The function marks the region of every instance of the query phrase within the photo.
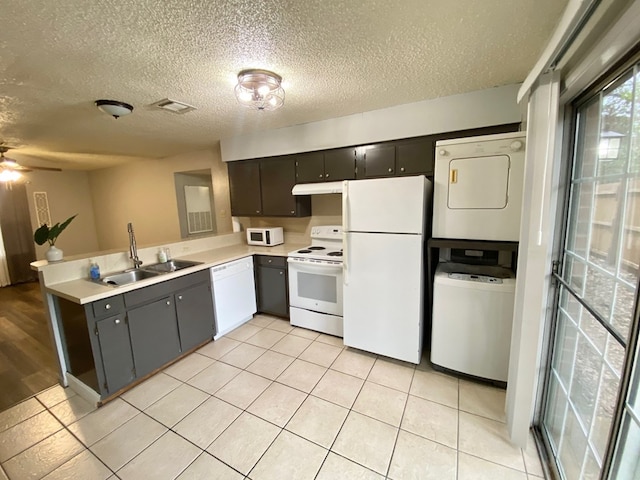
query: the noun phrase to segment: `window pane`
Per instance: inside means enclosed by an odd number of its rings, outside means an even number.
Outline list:
[[[571,319],[562,312],[559,317],[558,330],[556,338],[556,348],[554,355],[553,367],[557,372],[559,378],[566,390],[569,388],[572,374],[578,332],[577,327]]]
[[[623,420],[623,425],[620,436],[621,440],[612,471],[611,479],[636,479],[640,478],[640,427],[625,411],[625,416]]]
[[[572,409],[568,409],[563,438],[560,451],[560,458],[563,470],[567,479],[576,479],[580,478],[580,474],[585,455],[587,448],[587,444],[586,437]]]
[[[631,324],[633,317],[633,311],[635,299],[635,289],[630,288],[623,284],[618,283],[616,287],[616,292],[611,323],[624,339],[628,339]]]
[[[590,428],[598,391],[602,359],[600,355],[585,338],[582,334],[578,339],[577,355],[575,360],[574,375],[571,388],[570,397],[586,429]]]
[[[552,374],[550,382],[549,395],[547,407],[545,411],[544,423],[549,435],[549,439],[553,449],[557,451],[559,447],[564,424],[565,413],[567,409],[567,398],[565,393],[559,385],[556,377]]]
[[[589,237],[591,225],[591,215],[593,200],[594,183],[591,181],[573,184],[571,203],[571,221],[568,228],[568,232],[566,249],[585,259],[588,257],[588,251]]]
[[[611,425],[615,409],[619,385],[619,378],[609,368],[605,367],[600,387],[601,389],[595,414],[594,422],[590,437],[593,445],[600,458],[604,458]]]

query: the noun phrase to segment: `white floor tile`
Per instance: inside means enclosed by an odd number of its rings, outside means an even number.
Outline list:
[[[294,327],[289,333],[292,335],[298,336],[309,339],[310,340],[315,340],[319,338],[320,337],[320,333],[315,331],[304,328],[298,327]]]
[[[245,369],[248,371],[269,379],[274,380],[294,361],[294,357],[275,352],[269,350],[251,364]]]
[[[277,382],[287,385],[307,393],[311,392],[321,378],[327,370],[327,368],[297,359],[277,378]]]
[[[399,434],[391,462],[388,478],[395,480],[423,479],[428,480],[456,480],[456,466],[457,452],[453,449],[401,430]]]
[[[246,371],[243,371],[235,377],[223,387],[216,392],[215,396],[225,401],[242,409],[246,409],[272,382],[272,381]]]
[[[75,479],[107,480],[113,473],[94,455],[88,450],[84,450],[44,477],[44,480],[66,480]]]
[[[320,468],[328,452],[321,447],[286,431],[282,431],[251,472],[250,476],[252,480],[280,480],[284,479],[313,480]]]
[[[260,331],[262,328],[246,323],[230,332],[225,335],[225,338],[229,338],[241,342],[243,342]]]
[[[186,381],[194,376],[212,364],[214,360],[207,356],[194,352],[176,363],[166,368],[163,372],[181,381]]]
[[[167,480],[174,479],[194,461],[200,455],[201,450],[173,432],[169,431],[124,467],[116,473],[123,480],[137,480],[142,479]]]
[[[293,335],[287,335],[276,343],[271,349],[271,350],[287,355],[294,357],[298,357],[312,342],[312,340],[305,338]]]
[[[155,441],[167,431],[167,428],[163,425],[142,413],[141,413],[96,443],[91,447],[91,451],[105,463],[108,467],[115,472]]]
[[[312,391],[311,394],[347,408],[351,408],[361,389],[364,382],[362,379],[329,369],[325,374]]]
[[[4,462],[15,455],[27,449],[53,434],[62,429],[63,427],[57,419],[47,411],[43,411],[27,419],[0,433],[0,462]]]
[[[330,452],[322,466],[315,480],[334,480],[338,479],[361,480],[384,480],[385,477],[374,472],[345,458]]]
[[[458,408],[458,379],[448,375],[430,371],[422,371],[416,370],[410,390],[410,394],[455,408]]]
[[[506,391],[503,389],[487,385],[472,382],[461,379],[459,383],[459,409],[463,411],[506,423],[505,404]]]
[[[287,334],[275,330],[267,329],[263,329],[248,339],[247,338],[246,343],[260,347],[266,349],[270,348],[283,338]]]
[[[45,410],[42,404],[34,398],[31,398],[14,406],[0,413],[0,433],[15,425]]]
[[[67,430],[61,430],[47,438],[4,463],[3,467],[10,479],[38,479],[49,473],[75,456],[85,449]]]
[[[219,436],[207,450],[211,454],[245,475],[251,470],[279,434],[281,429],[270,423],[248,413],[244,412]]]
[[[331,450],[349,459],[381,474],[385,475],[390,462],[397,434],[398,429],[387,424],[352,411],[348,416]]]
[[[187,383],[197,388],[210,394],[213,394],[240,373],[242,370],[232,366],[220,362],[216,362],[199,373],[187,381]]]
[[[121,399],[117,398],[72,424],[68,427],[71,432],[82,441],[85,445],[90,446],[138,414],[138,410]]]
[[[370,382],[366,380],[352,408],[355,411],[392,425],[399,428],[403,414],[408,395],[400,391]]]
[[[447,406],[410,395],[407,404],[401,425],[402,429],[455,449],[457,448],[458,440],[458,410],[452,408]]]
[[[252,319],[248,321],[249,324],[262,328],[266,327],[274,321],[274,318],[260,314],[256,314]]]
[[[315,341],[307,347],[299,356],[300,359],[326,367],[330,366],[341,352],[343,348]]]
[[[279,383],[272,383],[246,410],[263,419],[282,427],[288,422],[306,398],[307,394],[300,391]]]
[[[267,328],[285,333],[288,333],[290,332],[295,328],[290,325],[290,323],[288,320],[280,319],[275,318],[267,327]]]
[[[68,398],[68,399],[61,402],[50,408],[50,412],[60,421],[65,425],[69,425],[97,409],[94,405],[90,403],[83,398],[77,395],[76,395]]]
[[[458,462],[458,480],[492,480],[496,479],[505,480],[527,480],[527,475],[523,472],[515,470],[460,452],[459,451]]]
[[[163,373],[158,373],[132,389],[123,394],[122,398],[139,409],[143,410],[182,384],[182,382],[170,376]]]
[[[303,403],[293,417],[286,426],[286,429],[302,437],[320,445],[326,448],[330,448],[333,443],[349,412],[347,409],[313,396],[309,396]]]
[[[35,396],[41,402],[48,408],[50,408],[59,403],[72,397],[76,396],[76,392],[69,388],[64,388],[60,385],[55,385]],[[1,420],[0,423],[1,426]]]
[[[329,344],[337,347],[344,348],[344,345],[343,338],[331,335],[325,334],[320,334],[315,340],[319,342]]]
[[[347,348],[342,351],[331,366],[331,369],[363,379],[367,378],[374,364],[377,357],[373,354],[350,348]]]
[[[176,480],[243,480],[245,477],[204,451]]]
[[[206,449],[243,411],[215,397],[211,397],[176,425],[173,429],[174,431],[200,447]]]
[[[144,412],[158,421],[168,427],[172,427],[210,397],[210,395],[187,384],[183,384],[158,401],[147,408]]]
[[[230,351],[238,346],[241,342],[225,336],[213,341],[209,343],[198,350],[197,353],[204,355],[217,360]]]
[[[263,354],[266,350],[263,348],[248,344],[249,343],[243,343],[222,357],[218,361],[232,365],[238,368],[244,369]]]
[[[376,361],[367,378],[368,381],[389,387],[403,392],[408,394],[410,388],[415,369],[415,366],[409,363],[396,361],[389,359],[378,358]]]
[[[463,452],[521,471],[525,471],[523,456],[520,449],[509,442],[506,424],[460,411],[459,416],[459,451]]]

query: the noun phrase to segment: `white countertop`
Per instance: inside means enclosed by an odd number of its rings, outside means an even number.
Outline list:
[[[240,244],[203,251],[187,255],[180,255],[177,259],[202,262],[202,264],[190,267],[177,271],[142,280],[124,286],[110,286],[90,281],[85,278],[45,285],[46,292],[66,299],[75,303],[84,304],[127,292],[189,274],[241,258],[256,254],[264,255],[285,256],[291,251],[303,248],[308,244],[292,243],[284,243],[284,244],[272,247],[263,247]],[[108,275],[113,272],[103,272],[102,276]]]

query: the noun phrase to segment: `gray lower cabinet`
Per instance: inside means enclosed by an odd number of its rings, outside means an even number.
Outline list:
[[[180,341],[182,352],[187,351],[209,339],[213,338],[214,334],[214,326],[211,288],[209,284],[200,284],[181,291],[175,294],[175,302],[180,335]]]
[[[96,326],[97,338],[100,349],[105,380],[102,386],[110,392],[115,392],[132,382],[136,377],[135,369],[129,334],[129,330],[126,320],[126,314],[122,314],[105,318],[97,321]]]
[[[288,285],[288,278],[286,265],[286,257],[257,255],[256,258],[256,286],[257,308],[259,312],[271,314],[283,317],[289,317]]]
[[[57,299],[58,320],[63,334],[63,343],[69,372],[100,392],[102,399],[111,396],[137,379],[144,377],[174,360],[183,353],[214,338],[215,323],[209,271],[204,270],[84,305],[79,305],[62,298]],[[92,352],[92,358],[86,359],[88,352]]]
[[[139,378],[150,373],[179,356],[181,351],[180,346],[176,311],[172,295],[156,301],[144,306],[132,309],[127,312],[129,323],[129,329],[136,373]]]

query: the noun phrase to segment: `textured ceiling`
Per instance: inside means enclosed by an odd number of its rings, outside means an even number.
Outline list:
[[[101,0],[3,0],[0,30],[0,142],[18,147],[8,155],[30,165],[57,165],[66,168],[98,168],[137,157],[162,157],[213,147],[220,138],[309,122],[433,98],[521,82],[536,61],[568,0],[297,0],[281,1],[221,0]],[[248,68],[270,69],[281,75],[286,93],[285,107],[275,112],[254,112],[238,105],[232,92],[238,71]],[[136,107],[131,115],[116,120],[97,110],[93,102],[101,98],[121,100]],[[167,97],[196,106],[197,110],[181,115],[153,109],[148,105]]]

